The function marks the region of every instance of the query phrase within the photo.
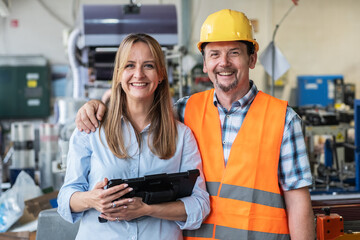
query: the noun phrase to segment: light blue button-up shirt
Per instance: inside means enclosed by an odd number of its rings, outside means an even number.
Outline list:
[[[127,159],[120,159],[114,156],[106,144],[106,139],[103,130],[100,131],[101,141],[99,135],[99,129],[89,134],[75,130],[70,140],[65,180],[58,197],[58,213],[66,220],[73,223],[81,219],[79,230],[76,239],[96,240],[101,239],[120,239],[143,240],[154,239],[159,240],[182,239],[182,229],[198,229],[210,210],[209,196],[206,189],[202,171],[201,160],[196,141],[190,129],[180,122],[177,123],[178,138],[175,155],[171,159],[163,160],[154,155],[147,145],[149,125],[141,132],[142,144],[141,151],[136,139],[134,130],[131,124],[122,120],[124,141],[127,145],[128,152],[131,158]],[[71,195],[78,191],[87,191],[93,189],[96,183],[102,181],[105,177],[109,179],[122,178],[134,178],[152,174],[180,172],[196,168],[201,170],[201,174],[196,183],[191,196],[179,199],[184,203],[187,215],[187,222],[177,221],[171,221],[150,217],[143,217],[129,221],[98,223],[99,212],[93,209],[78,213],[71,212],[69,203]]]

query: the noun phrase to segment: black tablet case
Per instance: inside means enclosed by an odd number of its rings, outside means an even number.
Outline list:
[[[199,169],[194,169],[184,172],[168,174],[164,173],[144,176],[145,177],[126,179],[113,179],[108,182],[107,188],[125,183],[127,183],[134,190],[121,197],[124,198],[141,197],[144,203],[151,204],[173,201],[179,198],[191,195],[194,185],[199,174]]]
[[[174,201],[179,198],[185,197],[191,195],[194,185],[200,173],[198,169],[193,169],[185,172],[174,173],[168,174],[164,173],[160,174],[148,175],[139,178],[121,179],[113,179],[109,180],[106,188],[108,188],[125,183],[127,183],[129,188],[130,187],[134,189],[122,197],[123,198],[141,197],[144,203],[149,204],[154,204],[158,203]],[[99,222],[106,222],[106,220],[99,218]]]

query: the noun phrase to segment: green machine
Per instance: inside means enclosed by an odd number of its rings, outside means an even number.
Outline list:
[[[51,92],[50,83],[50,68],[47,60],[41,56],[0,56],[0,119],[5,119],[44,118],[50,115],[50,97]]]

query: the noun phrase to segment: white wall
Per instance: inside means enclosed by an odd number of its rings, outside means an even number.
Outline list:
[[[290,87],[296,87],[296,76],[307,74],[344,74],[346,83],[359,83],[360,75],[360,0],[300,0],[298,5],[290,13],[280,27],[276,36],[275,42],[292,66],[287,75],[288,82],[277,97],[289,99]],[[38,0],[10,0],[11,5],[9,18],[0,18],[0,54],[41,54],[48,58],[52,64],[67,63],[67,60],[63,43],[63,33],[70,29],[52,17],[40,4]],[[271,40],[274,27],[293,4],[291,0],[192,0],[191,9],[188,14],[191,18],[191,27],[190,51],[197,55],[199,54],[195,46],[198,40],[200,27],[207,15],[223,8],[229,8],[244,11],[249,18],[258,20],[259,30],[255,35],[260,45],[259,56]],[[52,9],[71,26],[74,24],[72,10],[73,0],[44,0],[42,1]],[[251,77],[261,89],[267,90],[263,66],[259,63],[251,73]],[[179,21],[181,20],[181,0],[137,0],[143,4],[161,4],[172,3],[177,5]],[[79,3],[108,4],[128,4],[129,0],[84,0]],[[10,21],[16,19],[20,22],[17,28],[10,27]],[[357,98],[360,98],[360,84],[357,84]],[[179,30],[181,35],[181,23],[179,22]]]
[[[291,66],[289,77],[291,79],[290,84],[294,85],[295,80],[297,75],[312,74],[343,74],[346,83],[357,83],[357,98],[360,98],[360,30],[360,1],[356,0],[300,0],[298,6],[289,15],[280,28],[275,41],[290,62]],[[287,9],[283,0],[274,0],[274,15],[277,21],[280,17]]]

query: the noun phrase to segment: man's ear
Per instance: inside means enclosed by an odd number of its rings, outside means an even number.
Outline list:
[[[254,69],[257,61],[257,53],[255,52],[254,54],[250,55],[249,63],[249,67],[250,69]]]
[[[208,72],[206,64],[205,57],[203,57],[203,72],[206,73]]]

